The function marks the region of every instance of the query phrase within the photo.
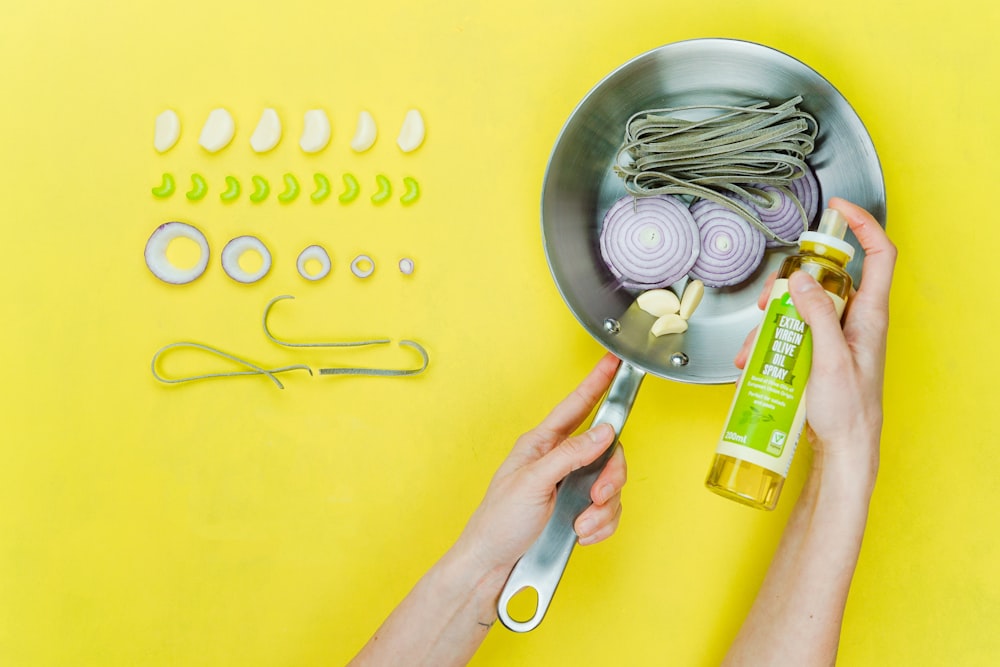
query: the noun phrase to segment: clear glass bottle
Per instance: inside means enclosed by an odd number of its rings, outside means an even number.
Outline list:
[[[854,247],[843,240],[848,222],[837,210],[826,209],[816,232],[803,232],[799,241],[799,253],[786,259],[779,270],[763,320],[753,344],[706,481],[708,489],[731,499],[761,509],[772,510],[776,505],[805,420],[805,387],[811,366],[812,342],[808,326],[801,320],[788,294],[788,277],[799,269],[813,276],[834,301],[838,314],[842,314],[853,282],[845,268],[854,255]]]

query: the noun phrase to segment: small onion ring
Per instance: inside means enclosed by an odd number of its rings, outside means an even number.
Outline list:
[[[685,205],[674,196],[658,195],[637,198],[628,195],[616,201],[605,215],[600,235],[601,254],[610,271],[628,288],[645,289],[664,287],[674,283],[689,272],[699,255],[698,226]]]
[[[209,259],[209,247],[205,235],[197,228],[187,223],[172,221],[159,225],[150,236],[145,247],[144,255],[147,266],[156,277],[165,282],[172,284],[184,284],[189,283],[201,276],[206,269]],[[200,255],[194,266],[185,269],[179,268],[172,264],[166,255],[167,247],[175,238],[186,238],[196,243],[200,250]]]
[[[366,278],[372,275],[375,269],[375,264],[371,257],[362,253],[353,259],[350,266],[352,273],[359,278]],[[361,269],[360,264],[364,262],[368,262],[369,266],[367,269]]]
[[[329,256],[326,250],[320,245],[310,245],[301,252],[297,259],[297,269],[300,275],[304,278],[311,281],[317,281],[327,276],[331,269],[332,264]],[[315,274],[309,274],[306,269],[306,263],[311,260],[315,260],[319,262],[321,266],[319,272]]]
[[[724,206],[708,200],[699,200],[691,206],[691,213],[698,226],[701,243],[701,252],[690,272],[690,276],[700,280],[708,287],[722,287],[739,284],[748,278],[759,266],[764,256],[766,238],[760,230],[749,224],[738,215]]]
[[[398,265],[400,272],[406,275],[410,275],[414,272],[415,268],[415,263],[411,258],[405,257],[399,260]]]
[[[254,236],[246,235],[237,237],[228,242],[222,251],[221,258],[223,269],[235,281],[246,284],[257,282],[268,274],[271,267],[271,254],[262,241]],[[261,268],[254,272],[245,271],[239,264],[240,257],[249,250],[256,251],[262,258]]]

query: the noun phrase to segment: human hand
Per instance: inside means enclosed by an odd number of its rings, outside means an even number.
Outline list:
[[[571,435],[587,417],[609,386],[619,363],[613,355],[607,354],[573,392],[565,399],[536,427],[518,438],[511,452],[496,472],[481,503],[472,516],[456,545],[472,553],[479,563],[505,578],[514,565],[540,534],[553,511],[557,485],[565,476],[597,459],[615,440],[614,430],[609,424],[599,424],[576,436]],[[626,480],[626,464],[622,448],[619,444],[591,488],[592,504],[575,520],[574,527],[581,545],[594,544],[610,536],[617,528],[621,513],[621,490]]]
[[[813,333],[813,357],[806,397],[807,433],[814,452],[814,465],[829,466],[843,462],[854,474],[863,473],[872,484],[878,467],[880,434],[882,423],[882,396],[888,322],[888,299],[897,251],[878,222],[865,210],[845,200],[832,198],[829,205],[843,213],[865,253],[860,286],[848,302],[842,327],[831,300],[811,276],[799,270],[789,277],[789,288],[794,305]],[[735,360],[740,369],[745,365],[752,340],[753,331]],[[765,309],[773,276],[759,300],[759,307]]]

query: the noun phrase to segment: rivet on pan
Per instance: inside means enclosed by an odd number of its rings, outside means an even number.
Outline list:
[[[604,322],[604,327],[607,332],[613,335],[618,334],[621,330],[621,326],[619,321],[615,319],[611,318],[607,318]]]
[[[676,352],[671,354],[669,358],[670,364],[675,367],[680,367],[688,365],[689,360],[688,356],[682,352]]]

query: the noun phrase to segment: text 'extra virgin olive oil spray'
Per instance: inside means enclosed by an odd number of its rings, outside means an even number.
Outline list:
[[[805,388],[812,362],[812,334],[792,303],[788,288],[788,277],[798,269],[814,277],[834,302],[838,315],[842,315],[853,281],[845,268],[854,255],[854,248],[844,240],[848,222],[839,211],[826,209],[816,232],[803,232],[799,240],[799,253],[786,259],[779,270],[765,313],[742,374],[706,484],[709,489],[731,499],[761,509],[773,510],[776,505],[805,421]]]

